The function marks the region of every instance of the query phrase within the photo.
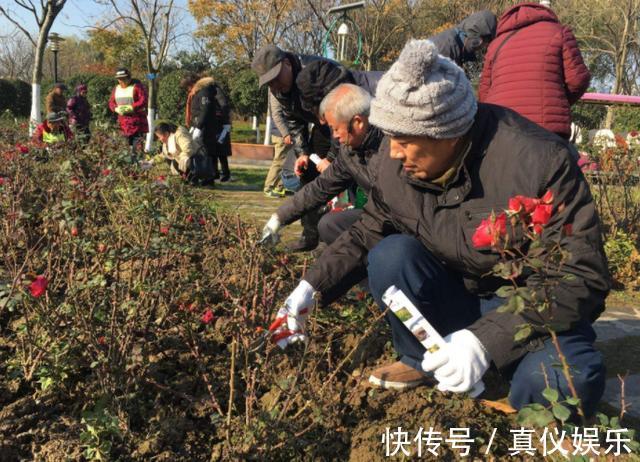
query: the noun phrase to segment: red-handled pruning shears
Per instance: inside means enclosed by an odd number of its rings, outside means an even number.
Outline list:
[[[281,310],[278,317],[272,322],[265,333],[258,339],[256,347],[255,347],[249,351],[253,352],[259,349],[270,339],[272,343],[276,344],[281,340],[289,337],[295,334],[296,332],[289,329],[286,324],[287,318],[286,312],[283,314]],[[309,309],[303,309],[299,314],[305,314]]]

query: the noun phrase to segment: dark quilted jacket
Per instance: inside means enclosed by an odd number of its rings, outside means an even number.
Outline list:
[[[390,158],[388,139],[383,140],[376,156],[378,160],[373,174],[373,187],[361,218],[324,251],[303,278],[322,294],[322,303],[330,303],[349,289],[342,281],[352,279],[351,275],[364,274],[368,252],[386,236],[399,233],[414,236],[448,269],[460,274],[468,291],[481,295],[492,292],[506,284],[504,280],[485,276],[500,259],[499,253],[489,247],[477,248],[472,244],[472,236],[480,223],[490,212],[508,209],[508,199],[518,194],[539,198],[550,188],[554,197],[554,213],[542,236],[546,242],[558,242],[570,255],[562,270],[553,277],[558,284],[551,289],[552,309],[540,315],[524,312],[518,315],[493,310],[468,327],[486,348],[496,366],[502,369],[512,364],[528,352],[539,348],[546,333],[539,323],[552,321],[571,327],[581,322],[593,322],[602,312],[610,285],[606,259],[601,238],[600,224],[588,184],[573,158],[568,142],[528,121],[513,111],[495,105],[479,104],[474,124],[469,133],[470,143],[465,159],[451,183],[445,188],[411,178],[404,174],[401,161]],[[513,342],[519,325],[526,323],[536,326],[536,334],[523,342]],[[541,286],[535,273],[523,274],[519,283],[536,290]],[[524,243],[524,234],[518,234],[512,242]],[[563,236],[562,231],[570,223],[572,234]],[[573,279],[563,278],[570,273]]]
[[[580,98],[589,85],[590,74],[584,63],[575,38],[570,28],[559,23],[557,16],[549,9],[536,3],[522,3],[506,11],[499,20],[496,37],[491,43],[486,54],[479,89],[479,101],[506,106],[562,137],[568,138],[570,133],[570,106]]]

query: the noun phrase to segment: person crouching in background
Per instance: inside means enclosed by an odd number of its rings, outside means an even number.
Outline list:
[[[172,174],[180,175],[188,181],[194,184],[203,185],[214,185],[212,159],[206,155],[203,146],[198,141],[194,141],[190,133],[185,127],[179,126],[169,122],[157,122],[154,132],[156,137],[162,144],[162,156],[171,167]]]
[[[73,139],[73,134],[66,124],[64,113],[58,112],[51,112],[48,113],[45,121],[37,126],[32,138],[32,141],[35,146],[39,148],[45,148],[56,145],[61,145]]]

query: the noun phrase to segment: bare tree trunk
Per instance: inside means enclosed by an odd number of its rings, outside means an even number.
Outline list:
[[[145,147],[145,151],[150,152],[153,143],[155,123],[157,111],[157,104],[158,86],[157,73],[151,81],[150,79],[149,90],[148,114],[147,117],[149,131],[146,138]]]
[[[44,22],[40,29],[36,46],[34,59],[35,58],[32,76],[32,98],[29,128],[29,134],[32,135],[38,125],[42,122],[41,109],[41,92],[42,70],[48,35],[56,15],[53,11],[49,10],[46,14]]]
[[[4,16],[26,36],[35,48],[34,59],[34,63],[32,75],[32,97],[29,130],[30,136],[37,126],[42,121],[41,110],[41,91],[40,86],[42,78],[42,72],[43,62],[48,36],[51,28],[57,16],[64,7],[66,0],[41,0],[40,3],[41,10],[37,9],[33,2],[29,1],[28,3],[18,0],[14,0],[15,4],[32,14],[38,27],[38,36],[36,41],[29,30],[29,26],[25,26],[22,20],[15,16],[2,4],[0,4],[0,14]]]

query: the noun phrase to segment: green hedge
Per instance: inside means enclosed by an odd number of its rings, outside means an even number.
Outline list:
[[[265,113],[267,108],[266,86],[259,90],[256,74],[247,68],[237,71],[239,64],[218,67],[212,73],[217,83],[229,97],[231,106],[236,114],[246,118],[253,115]],[[110,76],[83,73],[72,76],[64,82],[67,86],[66,97],[70,99],[75,93],[75,87],[83,82],[89,86],[88,97],[95,123],[109,123],[117,120],[108,108],[108,103],[112,90],[116,84],[116,80]],[[178,85],[188,71],[184,69],[177,69],[160,76],[158,91],[158,117],[179,124],[184,124],[184,116],[187,93]],[[10,108],[14,115],[27,117],[30,111],[31,97],[31,85],[25,82],[0,80],[0,112]],[[53,80],[44,78],[41,85],[42,102],[53,88]]]
[[[185,90],[180,87],[180,81],[188,72],[184,70],[175,70],[161,77],[159,81],[158,90],[158,117],[164,120],[167,120],[180,125],[184,125],[184,117],[187,94]]]
[[[634,130],[640,130],[640,108],[632,106],[623,106],[614,108],[614,114],[612,128],[614,132],[628,132]]]
[[[236,113],[244,118],[266,113],[267,109],[267,86],[259,87],[257,74],[250,69],[245,69],[236,74],[235,78],[229,80],[230,88],[230,97],[232,106]]]
[[[4,114],[7,109],[10,113],[15,115],[16,90],[13,84],[8,80],[0,79],[0,115]]]
[[[94,75],[87,83],[89,88],[87,97],[91,107],[94,121],[100,123],[112,123],[116,121],[116,116],[109,109],[108,105],[111,93],[117,82],[113,77],[101,75]]]
[[[15,106],[13,111],[16,116],[23,117],[29,117],[31,108],[31,84],[21,80],[12,80],[10,81],[14,88],[16,92],[16,97]]]

